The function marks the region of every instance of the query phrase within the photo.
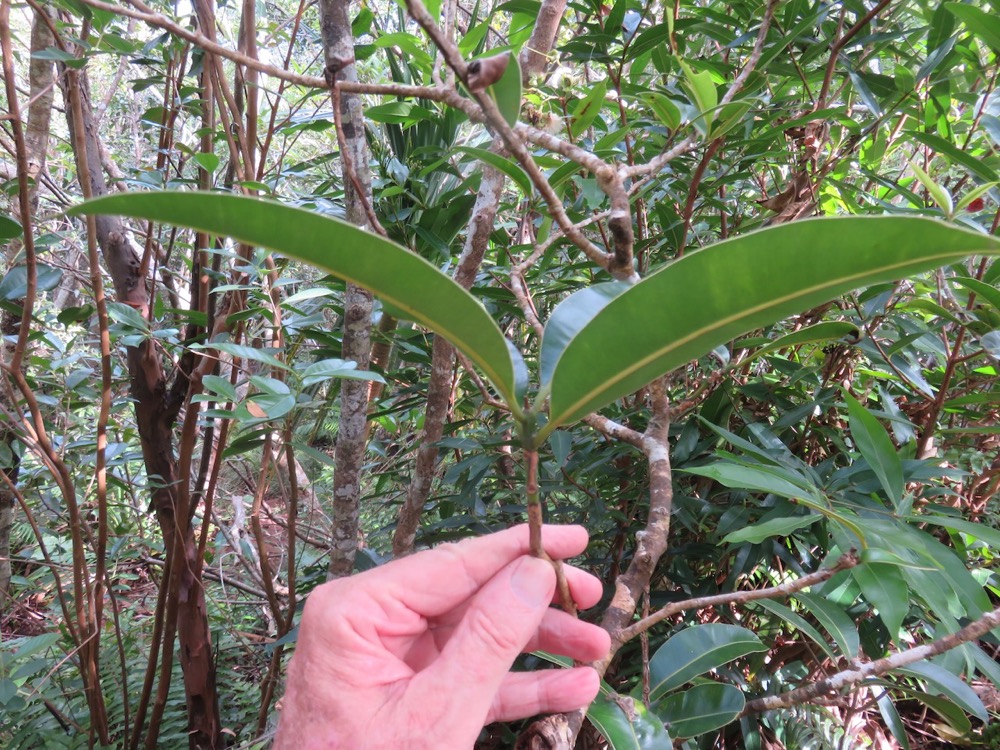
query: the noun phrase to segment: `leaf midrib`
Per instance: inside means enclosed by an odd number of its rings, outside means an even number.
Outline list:
[[[798,298],[805,297],[856,279],[861,279],[872,274],[887,272],[914,264],[914,262],[927,262],[928,266],[941,265],[948,259],[960,259],[976,253],[952,251],[938,255],[925,256],[917,261],[906,259],[890,265],[837,278],[835,281],[800,289],[776,299],[772,298],[763,303],[742,310],[720,319],[658,349],[619,371],[619,375],[603,382],[602,387],[592,389],[571,404],[558,415],[551,415],[548,432],[564,423],[565,414],[574,414],[603,391],[610,390],[609,385],[614,385],[623,381],[649,364],[703,335],[722,328],[739,319],[794,300]],[[595,319],[606,312],[618,300],[613,300]],[[584,334],[585,328],[578,335]]]

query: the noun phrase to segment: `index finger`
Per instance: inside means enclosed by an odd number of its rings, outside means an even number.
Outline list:
[[[462,604],[503,568],[516,559],[530,553],[528,525],[520,525],[506,530],[452,544],[443,545],[385,565],[371,572],[381,577],[381,590],[425,617],[435,617],[450,611]],[[552,559],[562,559],[578,555],[587,548],[588,530],[580,526],[545,525],[542,532],[543,546]]]

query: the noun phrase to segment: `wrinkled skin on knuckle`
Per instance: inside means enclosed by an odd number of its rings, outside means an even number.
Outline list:
[[[484,650],[497,654],[510,654],[515,655],[520,652],[524,644],[520,640],[516,630],[506,625],[506,619],[484,609],[474,608],[468,612],[466,625],[473,637],[482,643]]]

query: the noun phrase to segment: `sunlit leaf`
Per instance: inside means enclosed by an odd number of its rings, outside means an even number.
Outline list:
[[[496,101],[497,107],[504,118],[511,127],[515,125],[519,116],[522,97],[522,74],[517,54],[510,53],[508,64],[500,79],[487,89]]]
[[[750,525],[726,535],[721,541],[725,543],[733,544],[745,542],[756,544],[772,537],[784,537],[800,529],[811,525],[823,517],[819,515],[804,516],[798,515],[784,518],[776,518]]]
[[[406,313],[406,317],[444,336],[482,369],[503,397],[517,410],[513,368],[506,340],[484,308],[464,289],[425,260],[387,240],[336,219],[273,202],[224,194],[164,192],[122,194],[96,199],[72,208],[70,213],[111,213],[182,225],[265,247],[314,265],[334,275],[367,288]]]
[[[609,303],[566,347],[553,372],[549,430],[574,421],[635,390],[668,371],[745,332],[770,324],[855,288],[904,277],[978,253],[1000,254],[1000,240],[929,219],[910,217],[855,217],[797,221],[734,238],[688,255],[644,279]]]

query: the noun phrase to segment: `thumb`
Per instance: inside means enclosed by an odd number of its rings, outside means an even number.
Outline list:
[[[493,577],[475,596],[436,662],[419,675],[427,689],[437,694],[445,685],[449,693],[462,697],[460,701],[451,701],[455,708],[475,723],[476,732],[482,727],[497,694],[514,661],[537,631],[554,595],[556,583],[555,571],[550,563],[534,557],[523,557],[509,564]]]

